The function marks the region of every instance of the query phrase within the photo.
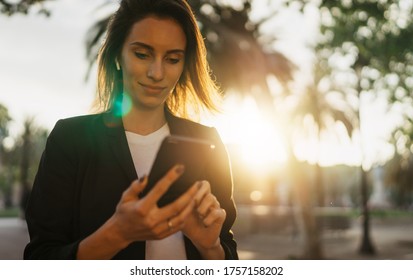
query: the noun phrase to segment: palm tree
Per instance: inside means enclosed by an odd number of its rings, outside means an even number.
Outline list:
[[[339,88],[332,83],[326,88],[321,85],[324,84],[327,69],[323,69],[321,62],[316,62],[313,73],[313,83],[308,85],[304,95],[300,97],[297,105],[294,110],[293,115],[297,123],[296,127],[304,131],[308,130],[316,132],[316,142],[320,145],[323,132],[331,133],[331,126],[338,122],[345,127],[348,137],[351,137],[354,130],[354,124],[357,117],[354,111],[345,99],[345,93],[341,92]],[[320,149],[317,147],[317,158],[315,162],[315,185],[316,201],[318,206],[324,206],[325,200],[324,189],[322,175],[322,169],[320,165]],[[308,127],[303,126],[303,121],[309,116],[313,121],[314,126]]]
[[[328,69],[324,69],[321,62],[316,62],[314,67],[313,76],[313,82],[307,86],[304,92],[295,96],[296,100],[294,108],[290,113],[292,119],[289,123],[290,131],[290,142],[294,141],[294,135],[298,130],[301,139],[303,134],[310,135],[314,134],[319,147],[321,142],[321,136],[323,132],[332,133],[332,127],[337,121],[345,126],[348,136],[352,136],[354,113],[347,103],[344,99],[344,95],[332,83],[327,88],[320,86],[323,84],[325,73]],[[294,174],[295,195],[299,201],[304,228],[305,238],[309,241],[305,243],[304,253],[304,258],[311,259],[322,259],[323,255],[320,237],[322,229],[317,222],[313,209],[314,205],[324,206],[324,187],[322,171],[320,164],[320,149],[317,149],[317,159],[315,163],[315,172],[313,184],[316,190],[311,191],[310,184],[303,179],[305,176]],[[303,166],[297,162],[296,158],[292,156],[291,168],[297,173],[304,173]],[[305,119],[312,118],[312,125],[305,124]],[[289,149],[292,150],[291,143]],[[290,154],[295,154],[291,150]]]

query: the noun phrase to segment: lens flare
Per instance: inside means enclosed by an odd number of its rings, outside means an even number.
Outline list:
[[[122,117],[126,115],[131,111],[132,105],[132,101],[129,95],[125,94],[122,94],[122,98],[119,98],[115,100],[114,105],[115,111],[115,115],[118,117]]]

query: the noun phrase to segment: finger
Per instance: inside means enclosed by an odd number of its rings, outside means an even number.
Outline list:
[[[194,199],[193,198],[197,190],[196,186],[193,186],[183,194],[177,199],[173,202],[161,208],[159,212],[158,213],[159,216],[164,217],[164,219],[170,219],[174,217],[175,216],[179,215],[189,207],[190,207],[190,211],[187,213],[190,213],[193,209],[195,205]]]
[[[169,219],[163,221],[156,226],[153,231],[153,235],[149,238],[152,239],[162,239],[179,231],[181,230],[180,225]]]
[[[204,180],[205,181],[198,181],[196,184],[199,190],[198,191],[195,197],[196,204],[199,205],[204,197],[209,193],[211,192],[210,187],[210,186],[209,182]]]
[[[173,226],[172,225],[170,229],[166,222],[165,221],[164,225],[166,226],[162,229],[164,230],[158,235],[156,239],[163,239],[167,237],[172,235],[181,230],[181,228]]]
[[[193,186],[188,190],[176,200],[170,204],[167,205],[157,211],[157,216],[164,220],[163,234],[168,234],[176,232],[182,229],[187,218],[192,212],[195,206],[195,202],[193,198],[197,190],[196,186]]]
[[[143,176],[138,180],[134,180],[131,184],[124,192],[122,198],[127,200],[131,198],[136,199],[137,199],[140,192],[142,192],[145,187],[147,183],[147,176]]]
[[[210,194],[206,195],[208,196],[205,196],[199,205],[196,210],[201,217],[207,216],[207,215],[210,210],[220,208],[220,205],[218,201],[214,195]]]
[[[156,183],[154,187],[148,194],[144,199],[145,201],[145,205],[155,205],[157,202],[162,196],[168,190],[172,183],[176,181],[183,173],[185,169],[186,168],[182,165],[176,165],[168,171],[164,177],[163,177]]]
[[[185,222],[187,218],[191,213],[194,207],[195,203],[194,201],[191,201],[179,214],[169,219],[166,219],[164,223],[162,224],[163,226],[162,230],[157,237],[161,239],[162,239],[175,233],[182,230],[184,228]]]
[[[208,227],[214,224],[215,223],[222,225],[225,220],[226,216],[226,213],[224,209],[220,208],[210,211],[209,213],[202,221],[205,227]]]
[[[174,233],[183,229],[186,220],[191,213],[194,207],[195,203],[193,200],[179,213],[179,214],[171,218],[166,220],[164,224],[165,224],[164,232],[170,233]]]
[[[147,214],[146,219],[150,220],[153,224],[153,226],[156,230],[157,233],[161,233],[167,229],[168,229],[166,221],[170,221],[173,217],[177,216],[179,220],[175,220],[174,223],[176,225],[181,222],[181,217],[183,221],[183,219],[187,217],[189,213],[193,210],[194,206],[193,196],[195,195],[197,189],[193,186],[182,195],[178,199],[171,203],[161,208],[155,208]],[[144,209],[148,207],[145,206],[140,206]]]

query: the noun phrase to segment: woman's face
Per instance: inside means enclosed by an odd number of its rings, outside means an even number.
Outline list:
[[[184,69],[186,40],[184,32],[179,24],[172,19],[149,16],[137,22],[132,26],[131,30],[124,43],[119,61],[123,72],[123,82],[124,92],[130,95],[134,108],[146,110],[162,108],[168,96],[173,90],[179,79]]]

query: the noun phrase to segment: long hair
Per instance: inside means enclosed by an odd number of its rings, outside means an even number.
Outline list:
[[[133,25],[137,22],[148,16],[153,15],[163,18],[171,18],[175,20],[179,23],[185,34],[187,43],[186,42],[185,62],[183,72],[175,88],[166,101],[167,108],[173,113],[182,117],[188,118],[191,113],[197,115],[202,109],[206,109],[210,111],[218,111],[217,102],[219,99],[220,93],[218,88],[211,76],[210,69],[206,57],[206,50],[204,42],[196,21],[193,11],[185,0],[121,0],[119,9],[112,15],[108,25],[106,38],[100,50],[98,60],[98,95],[100,103],[100,107],[104,110],[110,110],[114,108],[116,100],[123,94],[122,71],[117,70],[115,64],[115,59],[119,57],[124,43]]]

